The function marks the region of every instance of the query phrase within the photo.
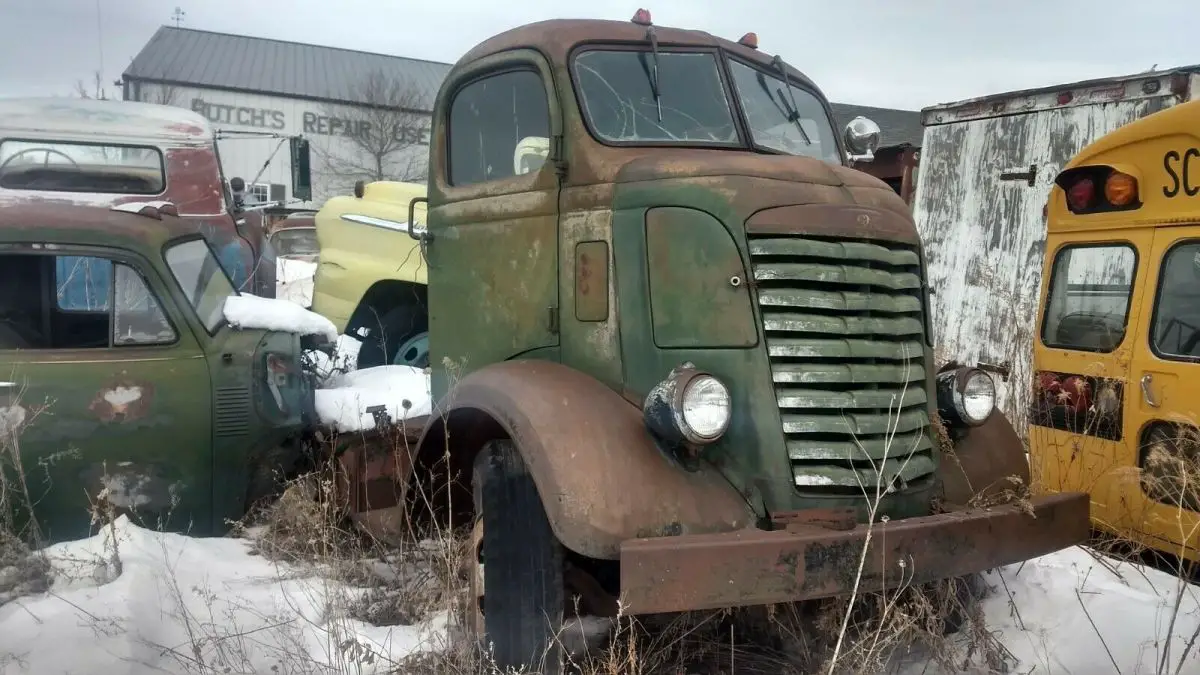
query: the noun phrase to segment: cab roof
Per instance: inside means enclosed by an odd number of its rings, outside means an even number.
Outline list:
[[[157,217],[107,207],[45,202],[19,202],[0,207],[0,245],[13,244],[89,245],[123,249],[137,252],[151,259],[158,257],[162,246],[172,239],[196,232],[194,224],[175,216],[160,212]]]
[[[650,46],[646,36],[647,27],[630,21],[587,19],[551,19],[527,24],[498,34],[477,45],[458,60],[455,69],[495,53],[520,48],[538,49],[555,63],[565,63],[571,50],[579,45],[596,42],[633,44]],[[703,31],[655,25],[654,29],[660,48],[683,45],[721,48],[767,68],[772,67],[772,57],[765,53]],[[819,89],[810,78],[789,65],[788,72],[796,81],[820,93]]]
[[[45,137],[86,140],[106,140],[173,145],[206,145],[212,142],[213,130],[205,118],[197,113],[178,107],[141,102],[62,98],[0,98],[0,138]]]

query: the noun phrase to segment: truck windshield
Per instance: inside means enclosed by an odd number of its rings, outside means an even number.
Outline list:
[[[593,133],[601,140],[611,142],[660,142],[735,145],[740,144],[731,106],[726,93],[715,54],[707,52],[683,52],[660,49],[658,53],[658,81],[660,98],[656,101],[653,84],[654,55],[649,51],[593,49],[581,53],[574,59],[574,76],[584,114]]]
[[[213,334],[224,319],[224,299],[237,294],[234,286],[207,244],[203,239],[192,239],[167,248],[164,258],[174,277],[209,332]]]
[[[731,59],[731,70],[735,88],[746,115],[754,143],[759,147],[794,155],[802,155],[841,164],[833,128],[819,99],[809,91],[794,84],[789,88],[787,83],[778,76]]]
[[[163,192],[165,179],[162,156],[158,149],[151,147],[77,142],[6,139],[0,143],[0,187],[11,189],[53,191],[134,194],[157,194]]]

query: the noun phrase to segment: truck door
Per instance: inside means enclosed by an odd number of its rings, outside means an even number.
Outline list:
[[[427,244],[430,319],[429,324],[434,397],[442,397],[450,385],[443,359],[447,357],[458,367],[455,377],[487,364],[522,356],[557,359],[559,309],[558,286],[558,177],[551,162],[531,161],[525,146],[543,144],[560,134],[561,125],[550,68],[536,52],[520,50],[481,60],[446,83],[439,106],[447,107],[436,114],[431,152],[428,229],[432,239]]]
[[[1145,497],[1141,509],[1131,509],[1138,529],[1161,539],[1159,543],[1189,548],[1193,559],[1200,542],[1200,486],[1194,483],[1200,472],[1200,288],[1200,226],[1159,227],[1154,234],[1153,252],[1145,257],[1149,281],[1144,292],[1139,336],[1140,348],[1134,351],[1128,388],[1127,418],[1129,463],[1142,469],[1142,485],[1129,485],[1130,495]]]
[[[1007,371],[1006,377],[996,377],[997,404],[1019,430],[1027,422],[1032,363],[1032,340],[1037,314],[1046,238],[1044,208],[1055,176],[1086,144],[1124,124],[1163,107],[1163,99],[1144,99],[1039,110],[1032,112],[937,123],[927,114],[914,214],[925,248],[928,277],[932,288],[931,307],[935,343],[944,358],[967,364],[995,364]]]
[[[60,250],[64,255],[47,255],[42,252],[7,252],[0,256],[0,425],[5,468],[13,472],[18,458],[42,533],[57,540],[87,535],[90,507],[104,489],[109,503],[144,527],[156,528],[189,523],[202,531],[209,529],[212,487],[211,394],[205,356],[186,325],[170,319],[179,316],[162,281],[136,259],[117,251],[92,249]],[[101,282],[75,285],[74,275],[91,276]],[[17,509],[17,518],[24,520],[24,509]]]

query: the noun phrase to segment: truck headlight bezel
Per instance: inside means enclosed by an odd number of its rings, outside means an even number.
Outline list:
[[[988,373],[978,368],[956,367],[937,373],[936,381],[938,412],[942,419],[955,426],[962,427],[976,427],[985,423],[996,410],[996,391],[994,381]]]
[[[644,420],[651,433],[672,444],[698,446],[712,444],[721,439],[728,429],[732,418],[732,400],[728,387],[720,379],[709,373],[698,369],[689,361],[675,368],[662,382],[651,389],[646,398],[643,407]],[[715,419],[701,425],[702,414],[715,415]]]

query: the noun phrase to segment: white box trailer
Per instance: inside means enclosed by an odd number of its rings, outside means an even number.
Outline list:
[[[1025,427],[1032,374],[1032,338],[1037,319],[1046,235],[1044,210],[1053,181],[1062,166],[1092,141],[1124,124],[1192,98],[1200,83],[1200,65],[993,95],[922,109],[923,136],[913,214],[926,248],[933,328],[940,359],[980,366],[996,374],[998,406],[1009,416],[1020,433]]]

